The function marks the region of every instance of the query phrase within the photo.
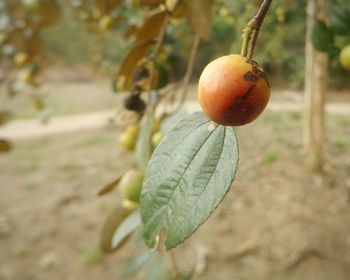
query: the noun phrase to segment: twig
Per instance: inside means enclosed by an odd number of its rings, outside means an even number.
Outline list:
[[[170,250],[169,252],[169,256],[171,264],[171,268],[172,268],[174,280],[179,280],[181,275],[180,272],[176,259],[175,254],[173,250]]]
[[[183,83],[182,90],[180,94],[180,99],[179,101],[180,105],[183,104],[187,95],[189,83],[191,79],[194,67],[194,66],[198,52],[198,50],[200,43],[200,36],[198,35],[197,34],[193,42],[190,56],[185,75],[183,79]]]
[[[243,40],[242,48],[241,53],[242,56],[247,56],[247,52],[248,54],[248,58],[252,58],[257,39],[260,29],[261,26],[270,6],[272,0],[264,0],[257,13],[253,18],[253,19],[249,21],[246,27],[244,28],[242,36]],[[253,36],[252,41],[250,45],[249,44],[252,34]],[[248,44],[249,46],[249,51],[248,48]]]
[[[158,38],[154,53],[148,59],[151,65],[151,69],[153,69],[153,71],[151,71],[150,76],[148,87],[149,100],[150,102],[150,91],[151,91],[156,69],[155,68],[155,62],[157,58],[161,51],[163,44],[166,32],[167,27],[169,22],[170,14],[168,13],[166,13],[163,24],[161,29],[160,34]]]

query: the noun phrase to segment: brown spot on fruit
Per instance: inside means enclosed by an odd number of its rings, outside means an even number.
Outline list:
[[[258,75],[257,77],[253,72],[250,71],[248,72],[243,76],[244,80],[252,82],[254,82],[258,81],[259,77],[258,79]]]

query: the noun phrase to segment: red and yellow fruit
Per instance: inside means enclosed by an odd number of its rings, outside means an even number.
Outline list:
[[[270,95],[270,91],[268,81],[264,72],[260,66],[255,62],[239,55],[232,54],[218,58],[207,65],[203,71],[199,80],[198,89],[198,94],[199,102],[203,110],[209,118],[220,125],[233,126],[238,126],[247,124],[253,121],[260,115],[267,105]]]

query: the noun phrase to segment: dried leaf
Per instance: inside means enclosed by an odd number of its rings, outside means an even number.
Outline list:
[[[135,25],[130,25],[130,27],[129,25],[123,34],[123,38],[126,39],[130,38],[130,37],[135,35],[137,33],[138,29]]]
[[[12,149],[12,145],[11,144],[8,140],[2,139],[0,139],[0,153],[3,152],[8,152]]]
[[[125,82],[126,87],[131,84],[130,83],[132,78],[132,75],[139,60],[145,55],[150,44],[148,43],[145,43],[138,45],[132,49],[124,60],[121,66],[118,76],[122,76],[122,75],[126,77],[126,84]]]
[[[163,1],[165,0],[140,0],[140,4],[146,6],[157,6],[165,2]]]
[[[113,237],[115,233],[115,232],[125,219],[130,215],[132,211],[118,206],[118,207],[114,208],[109,215],[106,220],[103,226],[100,239],[100,247],[102,251],[106,253],[110,253],[116,250],[124,245],[128,239],[129,238],[125,238],[122,242],[121,241],[117,247],[113,247],[112,244]]]
[[[3,110],[4,111],[0,111],[0,126],[4,125],[6,123],[10,120],[11,116],[11,113],[9,111]]]
[[[159,34],[162,28],[162,25],[166,17],[166,11],[162,11],[153,15],[146,19],[141,27],[138,32],[136,37],[135,44],[136,45],[142,44],[145,43],[150,42],[160,35]]]
[[[209,39],[211,33],[212,21],[212,14],[213,0],[184,0],[188,8],[187,17],[191,25],[194,30],[202,39],[207,40]]]
[[[111,192],[117,187],[121,178],[121,174],[119,177],[118,175],[118,178],[110,182],[104,186],[99,190],[97,194],[99,195],[97,196],[101,196]]]

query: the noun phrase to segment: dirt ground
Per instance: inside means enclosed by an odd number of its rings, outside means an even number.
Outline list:
[[[231,190],[223,202],[205,224],[187,241],[175,250],[180,269],[186,271],[200,258],[203,266],[193,279],[213,280],[281,280],[350,280],[350,116],[330,115],[327,119],[327,141],[325,147],[325,174],[321,176],[310,175],[303,169],[302,144],[302,116],[300,112],[266,112],[257,121],[237,130],[240,147],[240,162],[236,179]],[[113,179],[133,164],[132,156],[119,148],[116,141],[119,131],[114,126],[107,126],[103,128],[16,142],[13,152],[0,155],[0,280],[73,280],[122,279],[122,272],[129,258],[136,253],[134,245],[129,244],[114,255],[104,256],[97,248],[99,233],[103,221],[110,209],[121,201],[118,190],[108,196],[99,198],[95,194],[103,184]],[[94,88],[92,84],[80,88],[76,81],[69,81],[72,85],[72,93]],[[73,106],[68,100],[59,100],[62,105]],[[96,107],[111,103],[101,97],[102,101]],[[142,273],[131,279],[144,279]],[[96,86],[96,96],[103,95]]]

